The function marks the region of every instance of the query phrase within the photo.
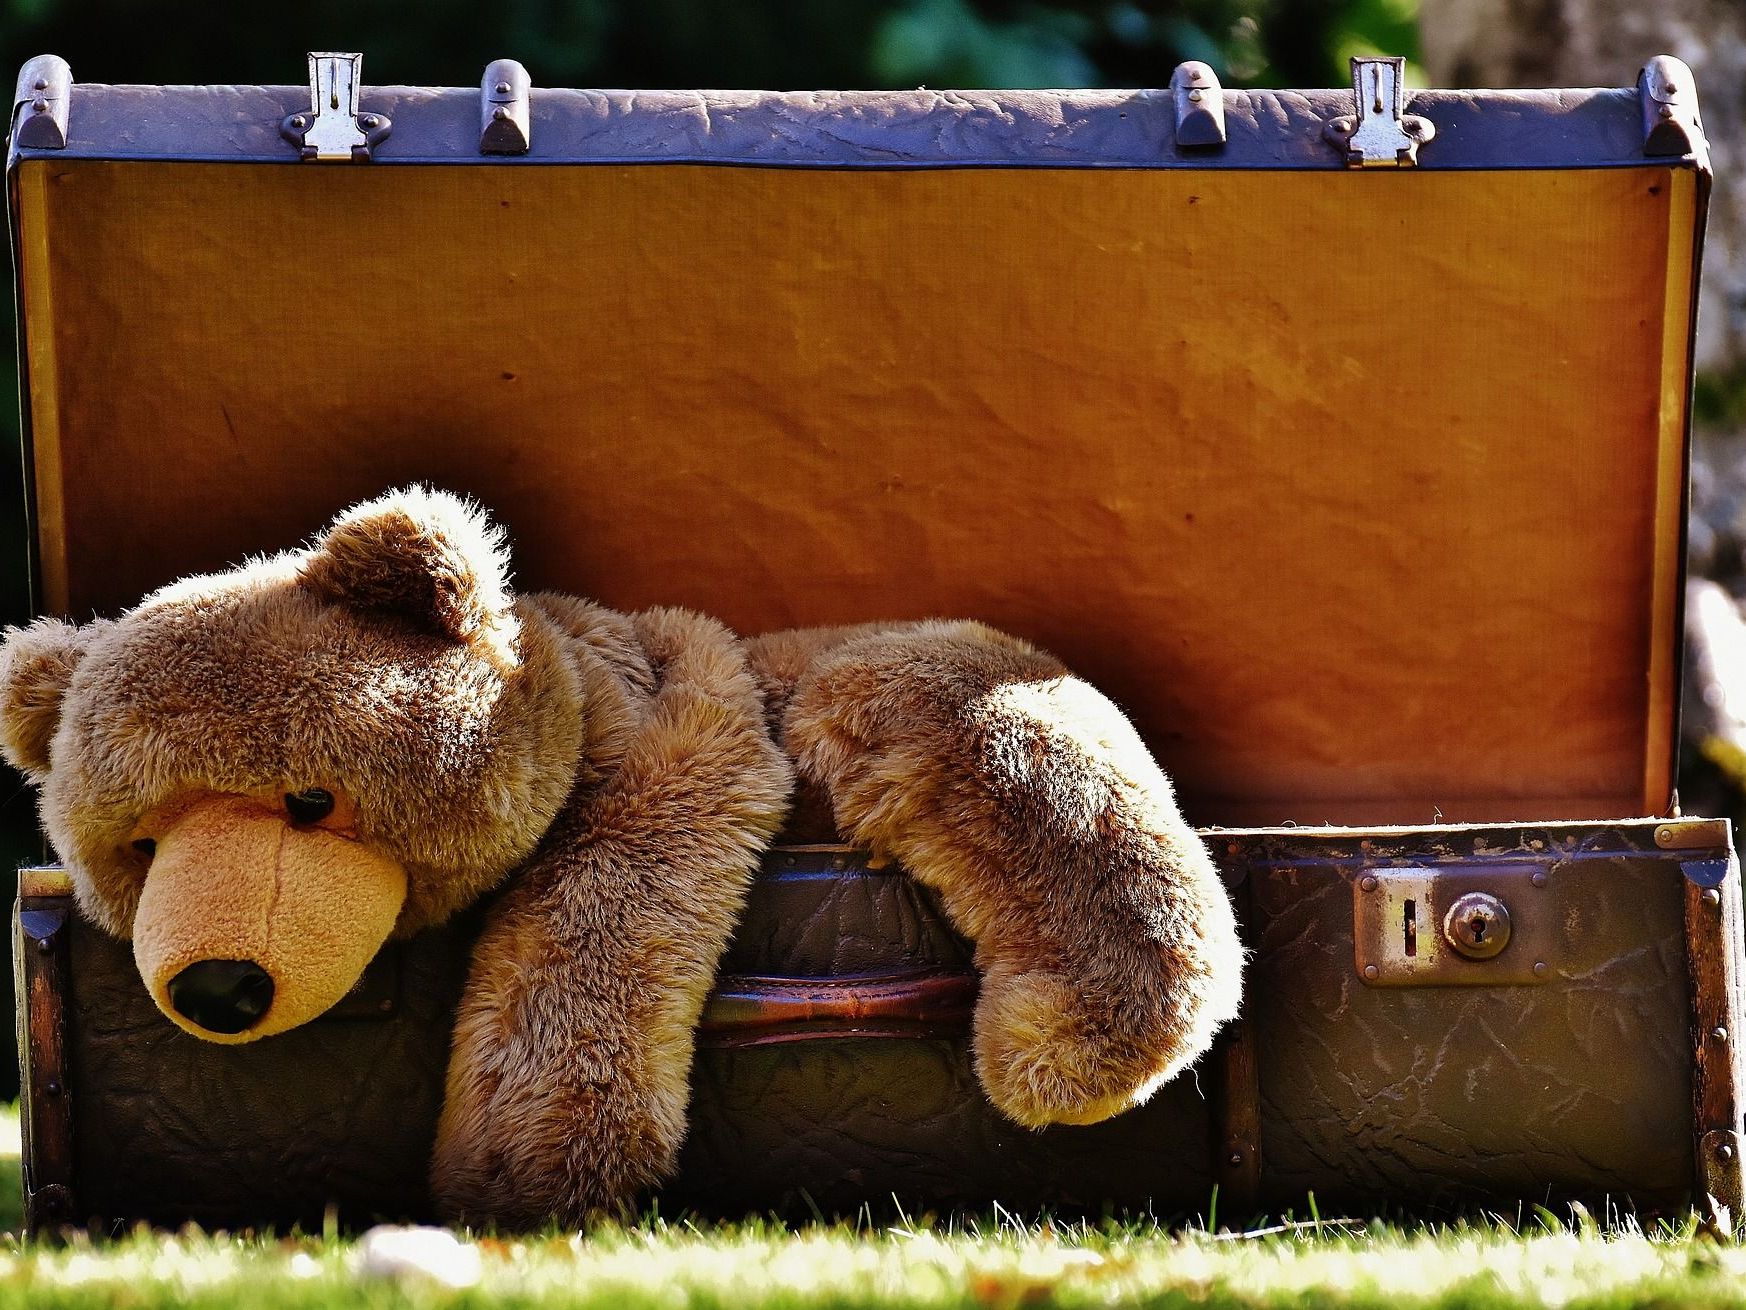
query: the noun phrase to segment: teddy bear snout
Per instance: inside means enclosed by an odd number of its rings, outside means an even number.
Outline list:
[[[183,1018],[208,1031],[228,1035],[240,1034],[255,1026],[270,1009],[275,989],[272,977],[252,960],[207,959],[189,965],[174,976],[167,986],[172,1006]]]
[[[197,1038],[220,1043],[247,1042],[287,1031],[322,1015],[351,989],[394,928],[407,896],[407,871],[391,854],[343,832],[324,829],[284,801],[287,795],[302,804],[314,789],[284,794],[270,786],[257,794],[203,793],[178,802],[148,824],[155,843],[133,920],[134,955],[143,983],[166,1017]]]

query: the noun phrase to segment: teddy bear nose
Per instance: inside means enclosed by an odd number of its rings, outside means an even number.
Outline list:
[[[207,959],[189,965],[173,977],[167,986],[171,1004],[180,1015],[208,1031],[229,1035],[240,1033],[255,1025],[266,1013],[272,1002],[275,988],[271,976],[252,960]]]

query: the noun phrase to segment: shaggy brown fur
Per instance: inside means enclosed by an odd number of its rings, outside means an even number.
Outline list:
[[[974,623],[928,623],[780,633],[743,644],[713,621],[674,610],[623,616],[566,596],[514,596],[498,531],[454,498],[413,489],[349,511],[310,547],[161,590],[121,619],[77,628],[50,620],[8,634],[0,655],[0,749],[41,784],[44,822],[91,918],[135,943],[142,975],[160,1005],[190,1032],[221,1039],[174,1013],[166,981],[196,959],[255,959],[277,983],[270,1010],[242,1041],[310,1019],[346,989],[385,934],[431,925],[506,881],[479,939],[457,1023],[432,1185],[446,1214],[513,1225],[622,1207],[670,1169],[683,1134],[694,1026],[759,856],[784,819],[794,770],[827,794],[842,828],[935,888],[953,922],[975,942],[985,982],[974,1029],[978,1072],[993,1101],[1022,1124],[1091,1122],[1134,1104],[1199,1053],[1236,1006],[1242,959],[1227,898],[1156,766],[1118,710],[1044,654]],[[331,814],[301,818],[288,795],[316,786],[333,795]]]
[[[621,1203],[668,1171],[684,1133],[692,1032],[760,854],[780,824],[790,781],[788,765],[761,727],[762,707],[738,642],[719,624],[679,611],[637,615],[634,632],[650,658],[655,689],[640,730],[608,783],[573,799],[525,872],[495,906],[479,943],[459,1019],[432,1176],[446,1213],[529,1225],[553,1215],[570,1222]]]
[[[1171,787],[1127,721],[1105,698],[1045,653],[977,623],[934,622],[818,632],[808,661],[796,656],[807,634],[787,634],[753,645],[753,660],[786,695],[783,738],[804,776],[825,786],[845,836],[891,858],[938,892],[953,924],[974,942],[983,978],[973,1031],[978,1076],[991,1101],[1025,1126],[1098,1121],[1141,1101],[1206,1049],[1215,1030],[1238,1012],[1242,954],[1230,901],[1207,853],[1176,808]]]

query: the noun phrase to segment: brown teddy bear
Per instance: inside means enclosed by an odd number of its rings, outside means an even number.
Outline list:
[[[472,507],[448,495],[412,488],[342,514],[311,546],[164,588],[118,619],[76,626],[49,618],[8,633],[0,653],[0,748],[41,787],[41,816],[89,918],[133,944],[143,983],[169,1019],[206,1041],[246,1042],[306,1023],[340,999],[389,936],[417,933],[503,886],[490,907],[458,1014],[431,1184],[447,1216],[520,1225],[620,1208],[669,1171],[684,1132],[695,1024],[760,855],[783,823],[796,773],[827,795],[844,836],[898,862],[937,893],[951,922],[974,943],[983,981],[974,1021],[976,1071],[992,1102],[1021,1125],[1095,1122],[1139,1102],[1200,1054],[1238,1005],[1242,956],[1227,894],[1163,776],[1122,714],[1048,655],[973,622],[928,622],[780,633],[743,642],[711,619],[669,608],[626,616],[565,595],[512,595],[502,534]]]

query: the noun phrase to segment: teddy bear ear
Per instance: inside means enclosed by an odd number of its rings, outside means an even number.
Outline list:
[[[47,617],[23,628],[7,629],[0,643],[0,755],[39,783],[48,773],[50,745],[59,723],[62,700],[97,625],[84,628]]]
[[[325,599],[367,610],[391,613],[457,642],[469,642],[495,632],[508,614],[513,599],[508,586],[508,558],[502,532],[475,505],[449,493],[418,487],[395,491],[346,511],[315,541],[300,570],[300,583]]]

